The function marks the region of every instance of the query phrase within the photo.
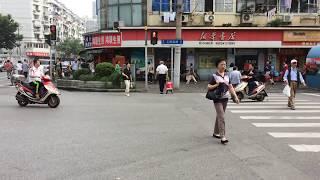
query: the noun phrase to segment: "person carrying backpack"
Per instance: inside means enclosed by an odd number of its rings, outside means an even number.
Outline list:
[[[294,60],[291,60],[291,67],[289,67],[286,71],[284,75],[284,80],[285,84],[290,86],[291,90],[289,99],[288,100],[288,107],[292,109],[293,110],[295,110],[295,101],[296,93],[298,86],[302,83],[305,87],[306,85],[306,84],[303,77],[301,73],[297,67],[298,62],[296,59],[292,59]]]

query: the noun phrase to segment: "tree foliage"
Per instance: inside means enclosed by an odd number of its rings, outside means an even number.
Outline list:
[[[57,46],[57,50],[61,52],[60,53],[64,54],[65,57],[70,57],[72,55],[78,55],[84,48],[83,44],[82,44],[80,39],[67,38],[64,42],[59,43]]]
[[[12,19],[11,15],[4,16],[0,14],[0,49],[3,48],[8,49],[12,49],[16,47],[20,46],[17,42],[22,40],[24,38],[20,35],[16,34],[17,31],[19,27],[19,24]]]

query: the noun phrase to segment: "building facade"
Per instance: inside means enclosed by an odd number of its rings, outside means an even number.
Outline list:
[[[19,30],[17,33],[23,35],[23,40],[20,42],[21,46],[16,48],[11,51],[3,50],[0,54],[0,58],[5,59],[10,58],[14,60],[27,59],[32,59],[36,57],[46,59],[50,58],[50,48],[45,42],[44,35],[50,33],[49,29],[51,24],[57,25],[58,32],[57,37],[61,41],[68,37],[81,38],[82,40],[85,29],[84,22],[69,10],[61,3],[55,0],[0,0],[0,14],[10,14],[19,25]]]
[[[288,62],[294,58],[298,59],[301,67],[306,61],[306,57],[310,48],[320,43],[320,37],[319,0],[296,0],[292,1],[284,0],[183,0],[183,6],[182,49],[181,64],[182,74],[192,62],[197,72],[202,80],[207,80],[215,69],[215,61],[222,58],[227,58],[228,64],[234,63],[242,70],[246,63],[251,63],[259,70],[263,70],[266,61],[270,61],[274,64],[277,71],[281,71],[283,62]],[[174,40],[176,36],[175,28],[176,24],[176,0],[100,0],[99,12],[101,32],[85,34],[85,44],[86,48],[96,54],[97,61],[110,61],[121,60],[134,63],[136,70],[137,78],[144,67],[145,27],[147,27],[148,39],[148,60],[156,66],[162,59],[170,66],[172,45],[168,45],[168,41],[162,40]],[[158,31],[158,42],[155,46],[150,44],[150,31]]]

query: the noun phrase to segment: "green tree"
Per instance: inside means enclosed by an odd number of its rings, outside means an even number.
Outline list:
[[[12,49],[16,47],[20,46],[17,42],[17,41],[21,41],[23,38],[21,35],[15,34],[19,27],[19,24],[12,19],[11,15],[4,16],[0,14],[0,49],[4,48],[5,49]]]
[[[64,42],[59,43],[57,46],[57,51],[58,51],[66,57],[70,57],[72,55],[78,55],[84,48],[83,44],[82,44],[80,39],[67,38]]]

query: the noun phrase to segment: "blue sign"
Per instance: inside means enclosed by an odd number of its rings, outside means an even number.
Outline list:
[[[183,44],[183,40],[161,40],[161,44]]]

